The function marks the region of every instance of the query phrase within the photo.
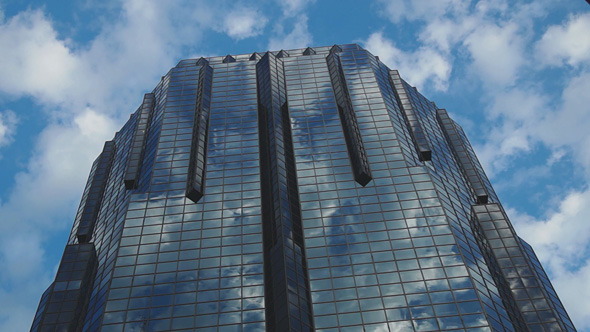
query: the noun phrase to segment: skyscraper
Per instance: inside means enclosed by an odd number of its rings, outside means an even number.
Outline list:
[[[355,44],[183,60],[161,80],[94,162],[56,279],[43,294],[31,331],[351,331],[464,330],[487,331],[576,331],[531,247],[516,234],[461,128],[449,116],[371,54]]]

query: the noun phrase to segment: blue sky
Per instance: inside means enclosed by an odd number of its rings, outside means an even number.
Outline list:
[[[184,58],[357,42],[371,51],[440,107],[445,107],[465,129],[519,234],[534,246],[579,331],[590,331],[590,186],[590,6],[583,0],[484,1],[434,0],[396,0],[354,1],[350,0],[220,1],[72,1],[63,7],[63,2],[0,0],[0,309],[0,331],[28,330],[42,292],[54,277],[91,164],[100,151],[105,140],[110,139],[168,69]]]

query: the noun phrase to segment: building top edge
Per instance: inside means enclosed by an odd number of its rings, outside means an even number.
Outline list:
[[[268,52],[269,52],[276,56],[280,54],[284,57],[295,57],[306,56],[304,53],[308,48],[307,46],[302,48],[276,50],[272,51],[255,52],[242,54],[230,54],[237,62],[248,61],[252,60],[252,56],[257,53],[261,56]],[[310,55],[327,55],[334,45],[337,45],[344,50],[363,50],[365,49],[358,44],[353,43],[349,44],[336,44],[327,46],[322,46],[316,47],[310,46],[316,53]],[[194,65],[201,58],[205,59],[211,63],[223,63],[224,59],[229,55],[227,54],[224,55],[207,57],[198,57],[180,60],[176,67],[183,67],[189,65]]]

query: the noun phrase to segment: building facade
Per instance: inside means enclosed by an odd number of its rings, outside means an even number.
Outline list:
[[[516,234],[463,131],[448,115],[370,53],[354,44],[183,60],[162,78],[95,161],[55,280],[43,294],[31,331],[310,331],[576,331],[531,247]]]

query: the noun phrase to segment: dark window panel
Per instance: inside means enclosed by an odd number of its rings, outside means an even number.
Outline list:
[[[106,188],[115,152],[115,145],[114,141],[107,141],[104,146],[103,151],[99,157],[96,170],[90,183],[88,198],[86,201],[82,211],[82,217],[78,226],[77,233],[77,238],[80,243],[84,243],[89,242],[92,237],[103,198],[104,193]]]

